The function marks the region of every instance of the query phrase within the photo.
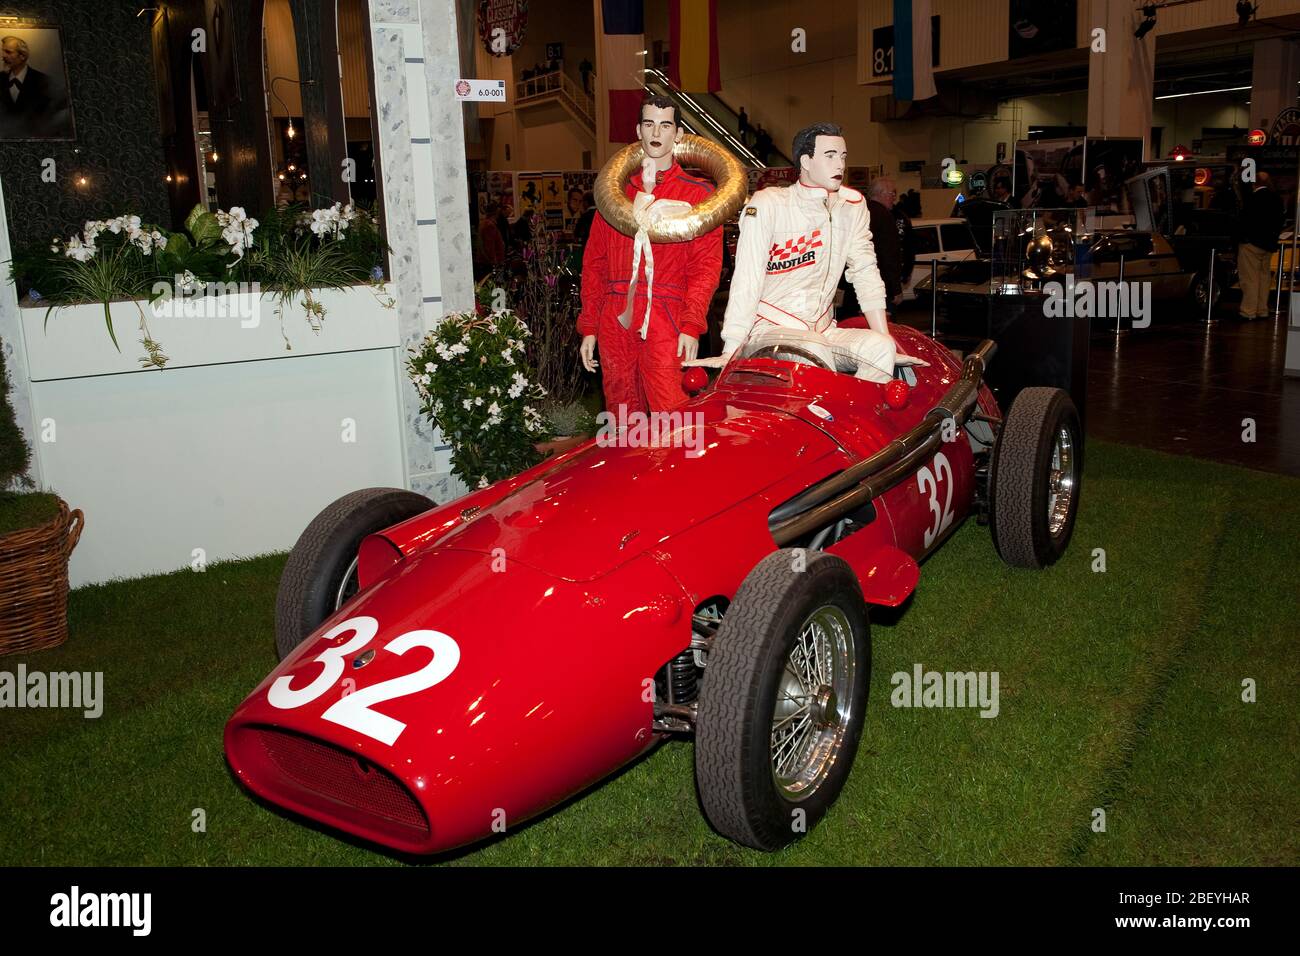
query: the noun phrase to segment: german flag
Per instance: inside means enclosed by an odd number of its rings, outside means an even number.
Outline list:
[[[670,0],[670,41],[671,45],[670,78],[677,87],[687,92],[708,93],[721,90],[717,27],[717,0]]]

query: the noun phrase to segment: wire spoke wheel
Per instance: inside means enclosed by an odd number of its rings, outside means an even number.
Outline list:
[[[788,655],[778,691],[771,732],[771,764],[775,784],[792,799],[804,799],[819,788],[842,745],[845,727],[849,719],[856,662],[850,624],[842,609],[827,604],[806,617]]]

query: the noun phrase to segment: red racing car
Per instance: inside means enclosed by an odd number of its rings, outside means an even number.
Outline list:
[[[517,476],[439,506],[410,491],[370,488],[330,504],[305,530],[286,563],[277,603],[278,665],[235,711],[225,730],[225,750],[238,781],[269,802],[398,851],[425,854],[450,850],[517,825],[614,772],[671,734],[694,734],[697,784],[706,817],[718,832],[747,846],[774,851],[810,829],[838,796],[853,763],[864,721],[869,665],[868,605],[898,606],[916,589],[920,562],[972,514],[989,523],[998,554],[1013,566],[1041,568],[1057,560],[1070,540],[1079,500],[1083,438],[1076,409],[1061,389],[1025,388],[1004,417],[982,377],[996,347],[987,341],[961,361],[920,332],[895,326],[900,351],[928,361],[881,385],[842,373],[822,351],[792,342],[752,340],[654,441],[588,441]]]

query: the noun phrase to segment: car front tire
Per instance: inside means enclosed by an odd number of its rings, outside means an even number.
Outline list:
[[[318,514],[302,533],[291,552],[282,575],[276,602],[275,640],[278,657],[282,660],[325,620],[356,593],[356,559],[361,541],[369,535],[429,510],[435,505],[429,498],[409,490],[390,488],[372,488],[355,491],[339,498]]]
[[[870,639],[867,612],[856,576],[844,559],[820,552],[782,549],[762,560],[744,580],[719,627],[708,656],[701,687],[696,720],[695,761],[697,785],[706,818],[720,834],[751,848],[774,852],[810,831],[838,797],[852,766],[864,723],[870,663]]]

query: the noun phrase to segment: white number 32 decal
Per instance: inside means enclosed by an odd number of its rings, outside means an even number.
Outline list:
[[[400,655],[416,647],[425,647],[433,652],[433,659],[417,671],[380,682],[345,695],[324,711],[321,718],[366,735],[391,746],[406,728],[405,723],[371,709],[372,705],[429,689],[447,678],[456,668],[460,659],[460,649],[455,640],[445,633],[432,630],[417,630],[402,634],[385,644],[383,650]],[[305,688],[293,689],[291,676],[282,676],[274,682],[268,692],[268,702],[278,709],[294,709],[317,699],[335,685],[344,672],[346,657],[361,651],[378,633],[378,622],[374,617],[360,616],[341,622],[324,635],[323,640],[332,641],[349,632],[355,636],[339,645],[327,648],[313,660],[323,666],[320,672]]]
[[[922,495],[928,495],[930,510],[933,517],[933,525],[925,531],[923,543],[927,550],[940,535],[950,527],[954,516],[951,508],[953,494],[952,471],[950,463],[944,454],[940,451],[933,460],[934,472],[927,466],[923,466],[918,473],[919,489]],[[942,510],[939,505],[938,494],[940,483],[946,485],[946,494]]]

